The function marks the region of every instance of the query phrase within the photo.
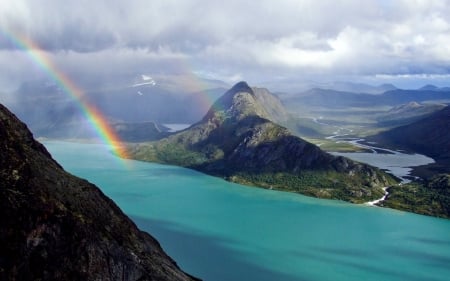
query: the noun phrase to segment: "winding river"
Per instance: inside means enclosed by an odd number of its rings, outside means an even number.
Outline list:
[[[412,167],[420,166],[434,163],[433,159],[424,155],[403,153],[403,152],[375,146],[377,144],[367,144],[363,138],[356,138],[346,137],[353,133],[351,129],[344,128],[339,126],[327,124],[322,122],[317,118],[312,118],[313,121],[321,125],[332,126],[336,128],[336,131],[330,136],[325,138],[331,140],[338,142],[344,142],[364,149],[371,152],[332,152],[333,155],[340,156],[344,156],[356,161],[362,162],[377,167],[386,171],[401,179],[402,183],[410,182]]]

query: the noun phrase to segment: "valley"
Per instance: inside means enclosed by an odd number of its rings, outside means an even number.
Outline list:
[[[287,123],[290,129],[300,135],[307,135],[308,140],[334,155],[346,156],[354,160],[370,164],[392,173],[401,179],[401,183],[387,188],[388,193],[384,196],[382,201],[375,200],[375,205],[411,211],[422,214],[443,217],[450,217],[448,208],[450,200],[448,194],[450,187],[445,179],[450,173],[450,134],[449,93],[445,94],[446,88],[442,89],[431,87],[423,87],[428,91],[439,91],[437,100],[428,100],[433,94],[426,91],[422,96],[419,92],[408,91],[412,94],[407,101],[403,92],[400,100],[395,103],[393,99],[389,101],[392,105],[377,105],[376,97],[370,97],[375,106],[361,105],[349,107],[342,106],[347,101],[339,99],[342,105],[315,106],[311,108],[302,105],[297,108],[290,105],[291,116],[295,116]],[[353,94],[347,94],[361,100],[361,96]],[[432,188],[440,181],[439,188]],[[417,98],[423,102],[414,102]],[[404,101],[408,103],[397,105]]]
[[[450,1],[437,0],[395,1],[378,0],[180,1],[108,1],[0,0],[0,280],[149,281],[405,281],[450,281]]]
[[[331,198],[360,203],[376,200],[382,197],[387,186],[392,190],[399,188],[394,179],[376,179],[380,172],[370,173],[373,178],[365,183],[355,178],[350,180],[337,171],[350,162],[337,163],[328,156],[304,156],[317,154],[319,150],[374,166],[395,176],[402,182],[402,190],[406,192],[408,186],[407,182],[413,180],[412,185],[422,185],[435,176],[448,174],[450,165],[447,154],[439,152],[439,148],[445,148],[448,138],[430,147],[437,147],[437,152],[397,144],[387,137],[385,132],[420,121],[444,109],[450,100],[448,88],[427,87],[406,91],[387,85],[377,88],[353,84],[335,84],[337,90],[315,88],[296,95],[279,93],[275,94],[264,88],[248,88],[258,94],[256,102],[246,98],[234,102],[219,97],[226,91],[222,82],[205,80],[206,92],[187,93],[196,89],[195,82],[202,80],[186,76],[137,75],[132,78],[116,81],[116,89],[107,95],[111,88],[93,86],[86,98],[106,112],[108,122],[119,138],[128,144],[133,158],[188,167],[233,181],[253,186],[290,191],[323,198]],[[46,84],[39,88],[32,84],[22,86],[20,97],[24,97],[33,89],[38,89],[39,93],[31,103],[26,99],[16,99],[13,105],[38,137],[45,139],[63,139],[89,141],[96,138],[96,133],[77,109],[77,105],[60,95],[60,90],[52,84]],[[283,152],[283,148],[301,144],[297,161],[289,148]],[[165,91],[167,100],[153,100],[160,96],[161,91]],[[443,116],[441,128],[448,128],[447,118]],[[389,204],[397,208],[406,209],[405,204]],[[167,116],[157,113],[160,109],[165,109]],[[294,145],[294,137],[299,137],[302,141]],[[396,197],[387,196],[386,201],[393,202]],[[435,133],[443,130],[429,126]],[[358,92],[366,89],[370,94]],[[186,110],[197,113],[187,115]],[[412,135],[409,139],[421,139]],[[188,104],[185,98],[192,99]],[[419,124],[419,128],[428,127]]]

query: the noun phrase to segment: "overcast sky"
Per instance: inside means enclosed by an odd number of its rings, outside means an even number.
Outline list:
[[[233,82],[239,80],[248,80],[254,83],[264,83],[264,81],[289,79],[322,81],[351,80],[358,82],[381,83],[390,82],[403,83],[428,82],[440,85],[450,85],[450,1],[428,0],[356,0],[352,1],[324,0],[262,0],[258,1],[218,0],[48,0],[0,0],[0,86],[8,87],[28,77],[39,75],[39,69],[30,64],[30,60],[3,36],[2,32],[27,35],[44,49],[59,68],[71,75],[107,73],[118,75],[127,73],[178,72],[192,71],[199,75]]]

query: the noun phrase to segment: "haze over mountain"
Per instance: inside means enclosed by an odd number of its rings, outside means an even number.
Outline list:
[[[181,271],[173,260],[165,254],[156,240],[145,232],[139,231],[135,224],[107,197],[95,186],[64,171],[58,163],[54,161],[43,145],[34,140],[32,135],[26,126],[4,107],[0,104],[0,209],[2,216],[2,223],[0,229],[0,280],[191,280],[195,279]]]
[[[446,107],[446,104],[438,103],[418,103],[413,101],[408,103],[395,106],[382,114],[375,119],[380,123],[385,125],[387,124],[399,126],[411,123],[415,121],[423,118]]]
[[[201,121],[182,131],[156,142],[144,143],[129,147],[129,153],[134,159],[172,164],[189,167],[236,182],[253,185],[297,192],[319,197],[339,199],[355,202],[361,202],[370,198],[375,198],[382,193],[381,188],[391,182],[390,177],[377,169],[342,157],[336,157],[324,152],[320,148],[293,135],[285,128],[273,122],[279,118],[271,113],[278,110],[280,105],[267,100],[278,100],[266,90],[259,88],[251,88],[244,82],[240,82],[218,99]]]
[[[450,90],[446,88],[429,90],[430,88],[414,90],[403,90],[401,89],[391,90],[379,95],[366,94],[362,93],[356,93],[326,89],[314,88],[298,96],[293,96],[284,100],[293,108],[296,104],[334,108],[366,107],[387,105],[392,106],[396,106],[407,103],[412,102],[437,101],[450,101]]]
[[[149,75],[127,76],[113,80],[106,78],[106,80],[87,81],[82,87],[86,87],[83,100],[96,108],[116,127],[131,126],[127,131],[133,131],[132,127],[139,123],[155,122],[159,128],[164,128],[158,123],[192,123],[201,118],[215,99],[223,92],[225,83],[220,81],[205,79],[192,75]],[[14,110],[19,117],[27,123],[35,134],[40,137],[63,138],[93,138],[95,134],[80,107],[79,103],[68,95],[59,85],[46,81],[39,80],[23,83],[14,95],[14,99],[8,102],[8,106]],[[152,129],[146,132],[141,132],[139,137],[131,135],[131,139],[150,140],[157,138]],[[123,135],[124,140],[129,140],[129,136]]]
[[[279,92],[280,97],[287,98],[291,97],[298,96],[308,95],[308,90],[319,88],[317,89],[331,90],[343,92],[354,93],[361,94],[359,93],[372,94],[381,94],[387,91],[399,89],[392,84],[387,83],[378,85],[374,85],[363,83],[356,83],[348,81],[319,82],[313,81],[304,81],[297,79],[288,79],[290,80],[272,81],[264,81],[262,84],[278,93]]]

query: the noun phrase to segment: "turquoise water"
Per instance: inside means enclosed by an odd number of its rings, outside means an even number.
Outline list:
[[[132,161],[123,161],[114,157],[104,145],[55,142],[45,142],[46,146],[58,162],[67,170],[96,184],[122,208],[137,224],[142,229],[148,231],[160,241],[163,247],[184,270],[205,280],[234,281],[263,280],[285,281],[304,280],[450,280],[450,220],[439,219],[386,209],[311,198],[299,195],[238,185],[183,168]]]

